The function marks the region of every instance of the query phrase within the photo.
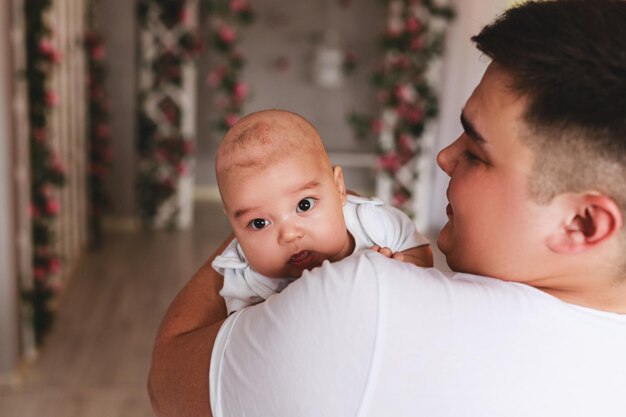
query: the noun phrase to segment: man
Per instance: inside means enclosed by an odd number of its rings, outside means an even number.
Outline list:
[[[626,2],[617,1],[556,1],[525,4],[512,9],[473,39],[480,50],[493,59],[460,115],[464,133],[438,156],[438,164],[449,176],[447,222],[437,241],[454,273],[450,275],[397,262],[374,253],[353,256],[307,273],[280,294],[227,318],[219,296],[220,278],[205,265],[183,290],[169,309],[156,342],[149,384],[154,410],[161,416],[210,415],[209,396],[214,416],[597,416],[626,416],[626,227],[626,37]]]

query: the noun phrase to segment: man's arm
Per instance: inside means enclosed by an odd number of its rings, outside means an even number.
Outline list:
[[[164,318],[156,338],[148,382],[148,390],[154,412],[158,417],[178,417],[211,416],[209,401],[209,369],[212,349],[219,329],[227,315],[224,301],[219,294],[224,278],[211,267],[212,260],[225,249],[233,237],[229,237],[193,277],[178,294],[170,306]]]

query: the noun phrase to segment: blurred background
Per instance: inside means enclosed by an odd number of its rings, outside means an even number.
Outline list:
[[[447,177],[435,165],[435,154],[460,134],[459,113],[487,64],[468,39],[514,2],[509,0],[100,0],[5,0],[0,5],[0,416],[152,416],[145,386],[153,342],[161,318],[176,293],[230,232],[221,207],[214,174],[214,152],[224,132],[244,114],[267,108],[281,108],[300,113],[317,127],[334,164],[343,166],[348,187],[361,194],[378,197],[410,214],[419,229],[434,241],[445,220]],[[445,260],[436,252],[436,266],[446,269]]]

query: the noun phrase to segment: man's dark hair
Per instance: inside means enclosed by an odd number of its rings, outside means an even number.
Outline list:
[[[510,76],[512,90],[527,99],[527,107],[524,119],[529,130],[526,141],[535,151],[535,164],[530,186],[532,195],[545,203],[559,193],[597,190],[616,200],[626,218],[626,2],[603,0],[560,0],[562,1],[529,2],[510,9],[472,38],[478,49],[488,56]]]

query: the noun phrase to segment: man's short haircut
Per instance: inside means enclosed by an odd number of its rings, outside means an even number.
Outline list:
[[[510,76],[512,90],[527,99],[528,104],[524,118],[528,131],[524,139],[534,152],[535,162],[530,180],[530,192],[533,198],[541,203],[546,203],[559,193],[570,192],[599,191],[613,198],[626,219],[626,2],[602,0],[563,0],[564,1],[529,2],[510,9],[472,38],[479,50],[488,56]]]

